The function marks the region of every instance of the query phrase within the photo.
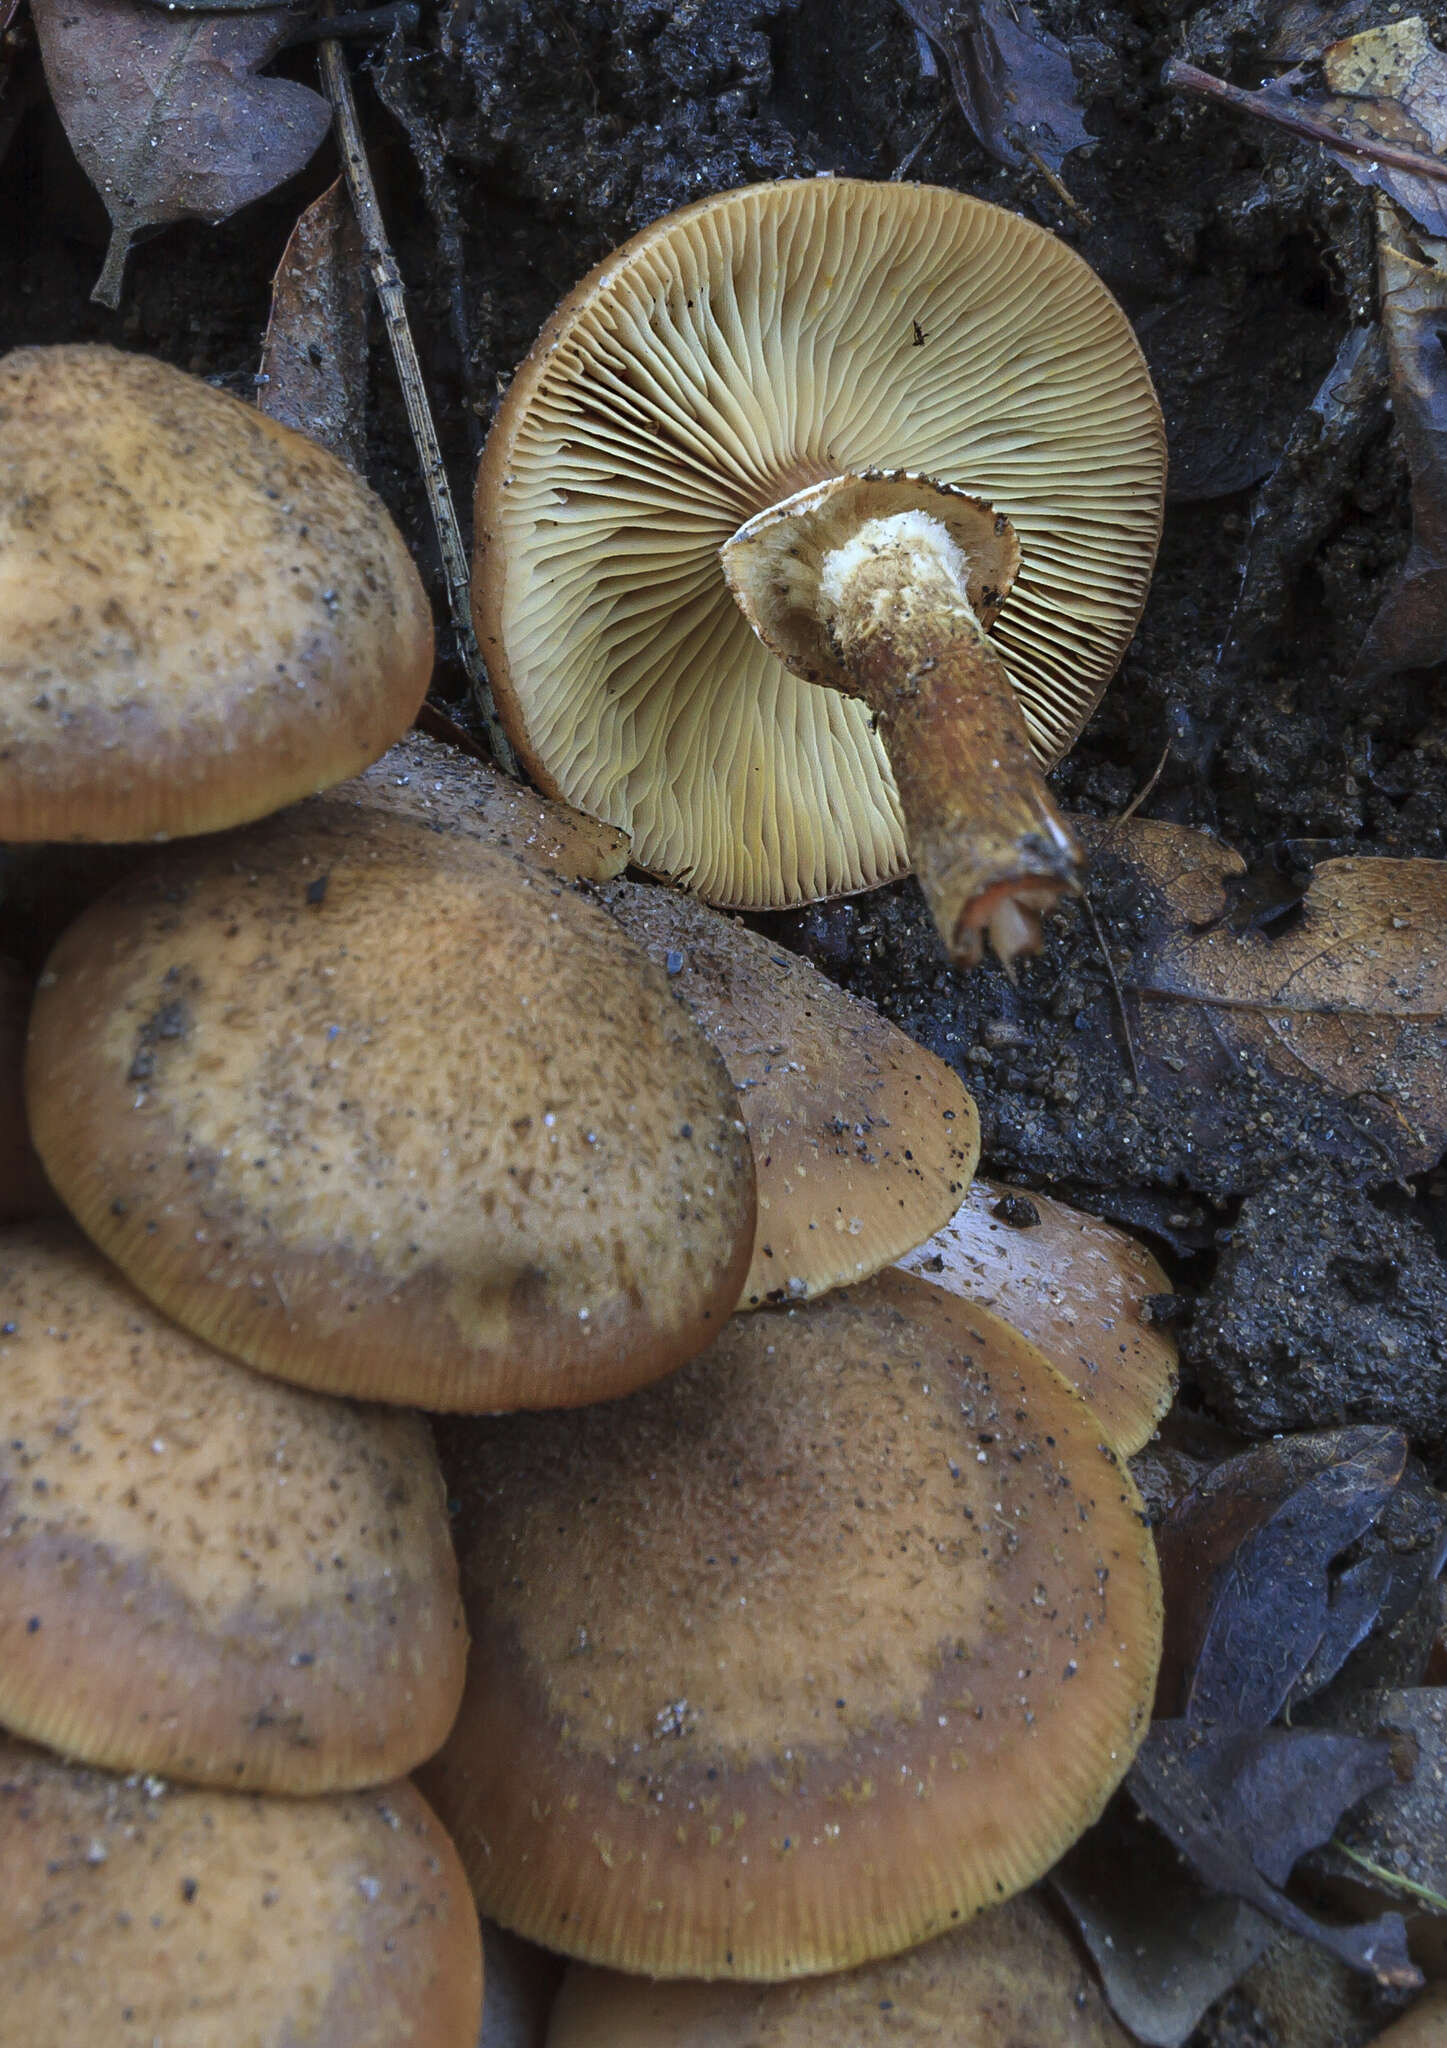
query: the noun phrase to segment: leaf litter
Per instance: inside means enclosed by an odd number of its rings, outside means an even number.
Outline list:
[[[1336,1839],[1383,1847],[1371,1801],[1387,1801],[1399,1831],[1385,1849],[1435,1877],[1442,1832],[1440,1752],[1432,1755],[1414,1806],[1402,1784],[1413,1766],[1371,1705],[1382,1695],[1345,1684],[1354,1662],[1391,1637],[1408,1609],[1432,1588],[1447,1548],[1447,1501],[1427,1485],[1398,1430],[1358,1429],[1315,1433],[1269,1443],[1216,1465],[1167,1513],[1157,1530],[1167,1621],[1167,1644],[1153,1725],[1103,1830],[1076,1847],[1054,1880],[1099,1965],[1117,2015],[1145,2042],[1180,2048],[1211,2004],[1266,1950],[1273,1923],[1312,1940],[1390,1994],[1420,1985],[1398,1899],[1366,1896],[1353,1920],[1320,1921],[1301,1902],[1298,1865]],[[1414,1687],[1427,1668],[1431,1642],[1422,1637],[1409,1678]],[[1402,1838],[1422,1808],[1420,1846],[1403,1852]],[[1307,1711],[1314,1725],[1280,1721],[1285,1709]],[[1406,1518],[1390,1526],[1400,1492]]]
[[[92,296],[110,309],[118,305],[127,254],[138,232],[186,219],[222,221],[303,169],[330,127],[331,111],[324,97],[294,80],[256,75],[282,48],[292,16],[286,7],[257,12],[203,15],[160,11],[141,0],[31,0],[49,90],[76,156],[104,202],[113,227],[109,251]]]

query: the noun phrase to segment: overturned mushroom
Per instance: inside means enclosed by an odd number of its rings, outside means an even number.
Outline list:
[[[1165,445],[1149,375],[1120,308],[1075,253],[1033,224],[960,193],[831,177],[747,188],[706,200],[653,225],[603,262],[558,309],[507,392],[478,474],[475,612],[505,719],[541,786],[633,832],[637,859],[725,905],[777,905],[868,886],[915,864],[947,948],[977,959],[986,930],[1005,959],[1038,943],[1039,912],[1075,884],[1081,855],[1037,772],[1067,750],[1117,666],[1139,614],[1159,532]]]
[[[5,2048],[151,2048],[160,2041],[195,2048],[339,2048],[475,2048],[481,2008],[482,1966],[477,1924],[454,1849],[423,1800],[406,1780],[373,1791],[305,1800],[169,1787],[157,1778],[119,1778],[71,1767],[25,1745],[0,1741],[0,1947],[4,1984],[0,2036]]]
[[[207,832],[258,817],[357,772],[407,729],[428,685],[433,655],[432,623],[419,577],[381,501],[343,464],[303,437],[206,383],[151,358],[91,345],[19,349],[0,360],[0,840],[129,841]]]
[[[322,798],[241,834],[179,849],[89,908],[51,953],[31,1017],[26,1087],[36,1146],[63,1201],[136,1286],[183,1325],[258,1368],[327,1391],[438,1408],[545,1406],[604,1399],[670,1371],[706,1343],[737,1303],[754,1235],[753,1165],[727,1071],[652,966],[605,912],[543,871],[474,840]]]
[[[1143,1737],[1159,1653],[1161,1611],[1153,1548],[1134,1488],[1079,1396],[1006,1324],[910,1277],[893,1273],[801,1307],[734,1318],[706,1353],[654,1389],[599,1409],[451,1424],[443,1460],[458,1499],[464,1598],[473,1639],[464,1702],[452,1735],[420,1780],[456,1839],[483,1910],[514,1930],[576,1956],[647,1974],[776,1978],[836,1969],[925,1940],[1031,1883],[1099,1812]]]

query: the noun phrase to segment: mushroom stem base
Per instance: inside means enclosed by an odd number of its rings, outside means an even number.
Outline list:
[[[1021,708],[1000,655],[977,620],[947,555],[920,548],[913,533],[907,546],[849,546],[827,560],[821,589],[830,607],[829,630],[857,693],[873,710],[896,780],[912,863],[948,953],[958,962],[977,964],[987,935],[1004,965],[1041,945],[1041,914],[1079,886],[1084,856],[1044,783],[1030,744]]]

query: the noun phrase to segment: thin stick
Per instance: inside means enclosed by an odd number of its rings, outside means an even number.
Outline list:
[[[1423,1902],[1436,1914],[1447,1914],[1447,1897],[1365,1856],[1338,1838],[1333,1838],[1330,1847],[1384,1884],[1397,1888]]]
[[[1169,734],[1157,765],[1145,784],[1120,814],[1110,820],[1100,842],[1102,848],[1111,843],[1119,829],[1135,814],[1152,793],[1163,773],[1170,755],[1173,741]]]
[[[1366,158],[1377,164],[1440,182],[1447,181],[1447,162],[1380,140],[1366,140],[1343,132],[1310,115],[1285,108],[1271,95],[1239,88],[1183,60],[1171,58],[1162,69],[1162,83],[1205,96],[1238,111],[1272,123],[1299,137],[1325,145],[1329,149]]]
[[[499,719],[470,617],[468,562],[406,312],[401,275],[390,247],[365,151],[350,80],[340,44],[330,36],[318,46],[322,77],[334,111],[344,172],[381,307],[440,547],[449,608],[459,653],[484,721],[494,761],[508,774],[518,775],[518,762]],[[322,15],[331,14],[331,0],[323,0]]]
[[[1104,959],[1114,994],[1122,1029],[1125,1047],[1135,1092],[1138,1096],[1141,1091],[1141,1079],[1131,1032],[1123,988],[1095,909],[1087,892],[1083,898],[1084,906],[1092,926],[1099,949]]]

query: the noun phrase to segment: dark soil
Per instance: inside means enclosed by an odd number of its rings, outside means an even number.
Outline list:
[[[1131,314],[1158,380],[1170,442],[1173,481],[1158,572],[1135,644],[1088,731],[1055,779],[1066,806],[1108,817],[1129,803],[1166,759],[1145,813],[1215,832],[1265,870],[1338,853],[1443,856],[1447,812],[1447,687],[1438,669],[1361,686],[1352,661],[1410,537],[1406,465],[1391,421],[1380,349],[1369,343],[1320,412],[1308,408],[1351,333],[1376,320],[1371,197],[1315,147],[1164,91],[1158,75],[1172,53],[1247,85],[1259,82],[1276,0],[1037,1],[1040,19],[1070,46],[1096,146],[1065,161],[1071,207],[1034,171],[1007,171],[977,147],[896,0],[452,0],[372,59],[362,107],[460,506],[498,394],[558,296],[609,247],[664,211],[716,188],[823,171],[939,182],[1000,202],[1048,225],[1090,260]],[[1436,1454],[1447,1428],[1447,1177],[1408,1180],[1305,1090],[1292,1095],[1242,1065],[1136,1074],[1103,948],[1128,956],[1140,913],[1128,880],[1106,854],[1098,860],[1092,907],[1056,918],[1045,952],[1012,982],[992,966],[963,976],[946,966],[912,884],[770,919],[771,928],[961,1068],[980,1103],[991,1170],[1041,1184],[1151,1233],[1183,1297],[1187,1397],[1245,1435],[1351,1419],[1401,1422]],[[104,217],[23,58],[0,112],[36,87],[0,164],[0,346],[95,337],[150,350],[244,393],[254,375],[272,271],[296,213],[336,172],[326,150],[301,180],[223,228],[174,228],[136,251],[118,316],[88,303],[107,237]],[[435,579],[435,555],[389,368],[378,340],[369,470]],[[1353,30],[1402,13],[1380,0],[1332,10]],[[461,671],[444,664],[438,694],[467,721]],[[1432,34],[1447,47],[1447,6],[1427,7]]]

